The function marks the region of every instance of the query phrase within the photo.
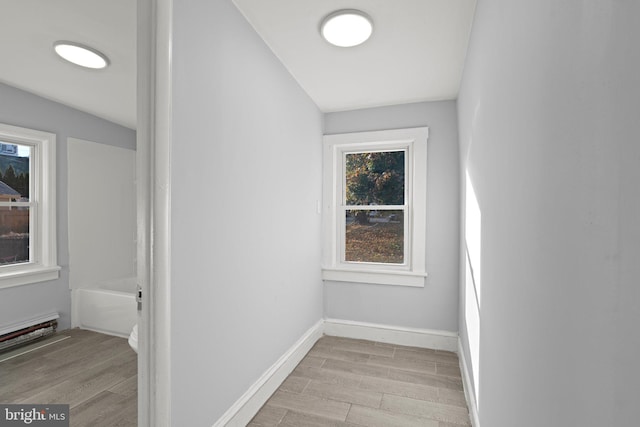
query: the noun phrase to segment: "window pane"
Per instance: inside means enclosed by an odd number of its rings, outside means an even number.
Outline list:
[[[20,263],[29,261],[29,207],[0,207],[0,265]]]
[[[30,189],[29,176],[31,152],[32,148],[25,145],[10,143],[0,141],[0,201],[29,201]]]
[[[367,262],[399,264],[404,263],[404,212],[400,210],[373,211],[369,210],[348,210],[346,214],[345,247],[345,262]]]
[[[351,153],[345,155],[345,205],[404,205],[405,179],[405,151],[386,151],[385,152]]]

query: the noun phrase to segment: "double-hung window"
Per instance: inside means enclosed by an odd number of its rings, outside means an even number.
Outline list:
[[[56,159],[55,134],[0,124],[0,288],[55,279],[59,277],[59,269],[56,259],[56,219],[55,200],[56,178],[55,165]]]
[[[330,135],[324,136],[324,158],[323,199],[324,255],[323,276],[325,280],[424,287],[425,276],[426,210],[426,161],[428,128],[413,128],[396,130]]]

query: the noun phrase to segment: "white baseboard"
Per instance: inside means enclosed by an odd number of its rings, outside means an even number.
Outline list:
[[[457,351],[460,365],[460,369],[462,373],[463,387],[471,421],[473,427],[480,427],[476,401],[471,380],[471,373],[468,368],[469,365],[466,362],[466,358],[462,347],[462,343],[459,337],[458,342],[458,349]]]
[[[325,319],[324,328],[324,332],[326,335],[375,341],[392,344],[435,349],[456,352],[458,348],[458,336],[457,332],[401,327],[334,319]]]
[[[245,427],[298,364],[306,355],[323,333],[323,320],[321,320],[311,328],[243,394],[212,427],[220,427],[226,426],[233,427]]]

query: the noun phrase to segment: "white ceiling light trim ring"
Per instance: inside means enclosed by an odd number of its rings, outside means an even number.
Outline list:
[[[54,43],[54,50],[59,56],[67,61],[79,66],[94,69],[102,69],[107,67],[110,63],[108,57],[99,51],[90,47],[79,43],[68,41],[58,41]]]
[[[346,9],[336,11],[328,15],[321,21],[320,32],[323,38],[331,44],[340,47],[351,47],[359,45],[363,43],[370,38],[373,30],[373,24],[372,20],[368,15],[361,11],[353,9]]]

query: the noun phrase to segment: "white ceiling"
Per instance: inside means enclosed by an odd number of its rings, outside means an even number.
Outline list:
[[[431,100],[455,99],[458,93],[467,44],[476,0],[233,0],[237,6],[320,109],[326,112]],[[0,0],[0,81],[131,128],[136,128],[136,0]],[[362,45],[352,48],[337,48],[326,43],[319,35],[319,24],[323,17],[333,11],[346,8],[360,9],[370,15],[375,23],[373,37]],[[55,55],[52,46],[56,40],[75,41],[95,48],[110,57],[111,65],[105,70],[87,70],[66,62]]]
[[[232,0],[321,110],[327,112],[411,102],[457,99],[476,0]],[[373,36],[362,45],[351,48],[341,48],[330,45],[321,38],[319,32],[320,23],[327,14],[340,9],[359,9],[372,17],[374,28]]]
[[[128,127],[135,128],[136,122],[136,0],[0,0],[0,81]],[[111,65],[103,70],[84,69],[62,60],[53,52],[53,43],[59,40],[75,41],[97,49],[109,57]]]

